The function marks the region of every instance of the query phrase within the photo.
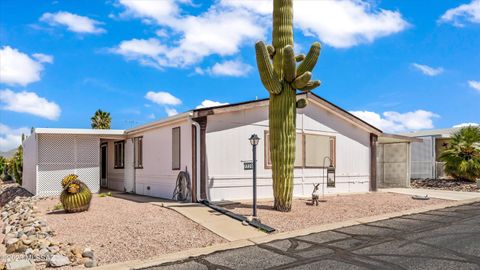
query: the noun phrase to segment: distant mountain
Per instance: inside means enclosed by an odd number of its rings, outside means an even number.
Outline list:
[[[17,149],[11,149],[13,150],[5,151],[6,152],[0,151],[0,156],[2,156],[6,158],[10,158],[13,157]]]

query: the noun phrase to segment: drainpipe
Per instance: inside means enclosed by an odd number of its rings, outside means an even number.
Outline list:
[[[196,172],[193,173],[197,173],[196,174],[195,181],[196,179],[195,188],[197,190],[195,190],[197,201],[199,197],[200,198],[199,180],[200,178],[200,127],[199,123],[198,123],[192,119],[192,123],[196,128],[196,142],[195,144],[197,149],[196,150]]]

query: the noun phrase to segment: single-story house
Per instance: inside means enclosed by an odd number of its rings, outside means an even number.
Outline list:
[[[103,188],[171,199],[176,187],[178,173],[185,170],[191,178],[191,200],[207,199],[213,201],[248,199],[252,197],[252,172],[248,163],[252,161],[252,147],[248,139],[253,132],[261,138],[257,148],[257,185],[259,198],[272,198],[271,166],[268,149],[268,98],[240,103],[193,110],[126,130],[61,129],[51,128],[37,128],[24,142],[24,167],[23,186],[34,194],[42,196],[53,195],[60,193],[60,180],[69,173],[76,173],[95,193]],[[309,106],[297,110],[297,137],[294,179],[294,196],[310,196],[313,183],[322,183],[321,188],[328,194],[370,191],[382,186],[406,186],[409,182],[409,144],[413,139],[404,136],[387,134],[313,93],[301,93],[297,97],[308,99]],[[331,159],[335,168],[335,182],[328,185],[322,181],[325,170],[325,155]]]
[[[457,128],[445,128],[447,129],[424,130],[401,134],[404,136],[420,139],[421,141],[411,143],[411,175],[412,179],[436,179],[446,177],[444,169],[445,163],[439,160],[440,153],[449,146],[450,138],[453,132],[459,129]]]

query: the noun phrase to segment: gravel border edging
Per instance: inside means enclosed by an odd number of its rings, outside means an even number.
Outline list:
[[[106,265],[98,267],[95,269],[104,270],[121,270],[140,269],[154,266],[165,263],[208,254],[215,252],[244,247],[293,237],[306,235],[340,228],[355,225],[377,221],[407,215],[441,209],[468,204],[480,201],[480,198],[471,199],[451,202],[435,205],[386,214],[349,220],[335,223],[326,224],[299,230],[260,237],[234,241],[227,243],[207,247],[191,249],[183,251],[167,254],[157,257],[144,260],[137,260],[115,264]]]

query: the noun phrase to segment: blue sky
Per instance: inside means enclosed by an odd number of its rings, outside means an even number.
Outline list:
[[[21,132],[29,132],[30,127],[57,127],[90,128],[90,116],[99,108],[112,113],[112,128],[123,129],[197,107],[269,97],[258,78],[253,45],[258,40],[271,41],[271,1],[220,0],[216,1],[178,0],[41,1],[5,0],[0,2],[0,151],[17,146]],[[386,131],[393,132],[449,127],[463,123],[480,123],[480,0],[364,1],[299,1],[295,2],[295,51],[305,53],[313,41],[322,42],[322,53],[312,76],[323,83],[314,92]]]

